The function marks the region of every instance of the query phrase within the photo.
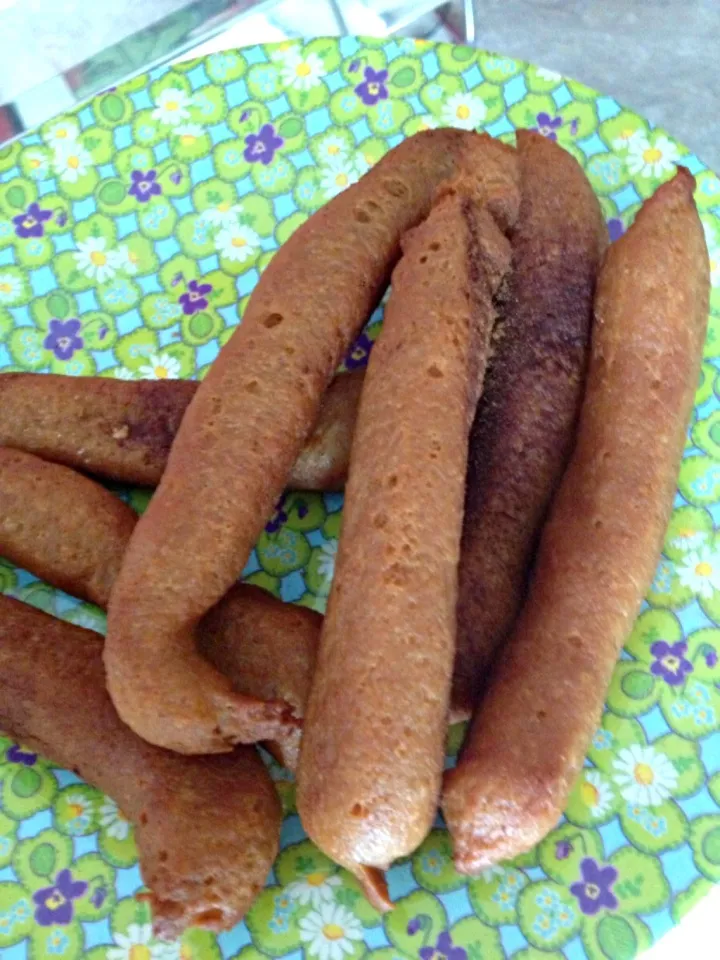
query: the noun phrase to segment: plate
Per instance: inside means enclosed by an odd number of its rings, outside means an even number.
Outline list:
[[[85,784],[7,739],[0,741],[0,948],[5,959],[159,960],[284,957],[306,960],[540,960],[546,958],[629,960],[679,920],[720,876],[720,547],[715,525],[720,509],[720,180],[681,145],[609,97],[545,69],[466,47],[348,37],[245,48],[154,71],[106,93],[0,152],[0,369],[130,378],[202,377],[237,323],[252,289],[276,249],[308,215],[354,180],[402,138],[427,127],[455,125],[511,140],[516,127],[535,127],[579,159],[601,201],[613,238],[624,231],[643,200],[682,162],[697,176],[697,197],[712,258],[712,311],[705,359],[670,529],[649,597],[616,669],[602,722],[561,824],[531,853],[468,882],[453,871],[449,839],[439,824],[412,858],[392,868],[389,885],[398,907],[383,920],[365,901],[354,880],[331,863],[305,838],[294,808],[293,785],[282,769],[272,766],[286,808],[281,854],[246,923],[219,937],[193,930],[172,946],[151,939],[147,906],[132,897],[141,884],[132,832],[113,803]],[[323,610],[333,572],[343,498],[295,493],[282,500],[253,553],[244,577],[288,600]],[[0,561],[0,589],[68,620],[102,631],[104,616]],[[38,908],[32,893],[52,887],[63,869],[88,886],[63,924]],[[381,319],[378,311],[345,360],[348,367],[365,364]],[[140,510],[148,498],[140,491],[120,491]],[[461,738],[457,728],[448,739],[451,757]]]

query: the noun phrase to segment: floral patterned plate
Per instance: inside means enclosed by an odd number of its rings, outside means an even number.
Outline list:
[[[9,740],[0,740],[0,950],[4,959],[154,960],[287,957],[297,960],[503,960],[630,960],[674,924],[720,877],[720,563],[720,256],[720,180],[685,148],[612,99],[545,69],[465,47],[345,37],[231,51],[149,73],[103,95],[0,152],[0,369],[130,378],[202,377],[241,317],[246,300],[273,253],[307,216],[353,181],[400,139],[428,126],[453,125],[510,139],[517,127],[535,127],[577,156],[597,192],[614,238],[679,160],[692,170],[713,265],[712,312],[706,351],[674,512],[656,578],[612,680],[606,711],[561,823],[533,852],[468,881],[453,871],[448,837],[439,825],[412,858],[392,868],[389,885],[398,907],[383,919],[367,904],[354,880],[331,863],[305,838],[295,812],[292,782],[282,770],[272,766],[286,809],[281,854],[246,923],[219,937],[192,930],[174,945],[152,939],[147,905],[133,898],[141,883],[132,831],[112,800]],[[282,500],[257,545],[244,576],[287,600],[323,610],[332,576],[343,498],[293,493]],[[103,614],[0,562],[0,589],[73,622],[103,630]],[[381,320],[379,311],[346,359],[348,368],[364,364]],[[141,491],[121,491],[140,510],[146,501]],[[452,730],[448,754],[456,752],[461,731]]]

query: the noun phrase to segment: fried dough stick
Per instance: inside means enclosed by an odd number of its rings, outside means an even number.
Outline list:
[[[131,508],[99,484],[60,464],[48,463],[33,455],[0,448],[0,555],[72,595],[89,599],[105,609],[115,575],[138,517]],[[235,584],[203,620],[198,631],[199,651],[229,678],[236,692],[261,701],[282,701],[290,706],[294,719],[303,717],[315,666],[322,616],[307,608],[283,602],[262,589],[248,584]],[[264,744],[280,762],[293,771],[296,767],[302,728],[292,723],[267,734],[274,739]],[[467,717],[452,709],[451,723]]]
[[[156,935],[173,939],[190,925],[216,930],[230,929],[241,919],[261,889],[278,850],[281,810],[274,786],[256,750],[243,746],[222,757],[183,757],[147,744],[121,722],[105,689],[101,636],[62,621],[0,594],[0,728],[64,768],[71,769],[113,798],[135,827],[142,877],[149,889]]]
[[[454,649],[457,578],[469,433],[482,383],[494,315],[489,274],[501,277],[510,264],[510,245],[488,212],[470,199],[461,186],[440,197],[427,219],[403,240],[403,257],[395,271],[384,326],[371,356],[353,444],[338,558],[307,712],[298,773],[298,809],[308,834],[327,855],[359,876],[378,908],[389,907],[382,871],[418,847],[432,825],[440,786]]]
[[[454,841],[456,869],[471,874],[532,848],[554,825],[560,816],[601,715],[606,692],[617,658],[653,576],[670,513],[700,366],[707,321],[710,268],[702,228],[693,200],[694,178],[683,167],[645,203],[627,233],[609,248],[598,281],[589,375],[575,449],[542,536],[530,594],[473,721],[456,769],[447,774],[443,810]]]
[[[184,753],[221,752],[251,732],[254,719],[226,680],[196,653],[194,634],[201,617],[219,600],[239,574],[281,491],[318,415],[321,399],[341,357],[380,297],[398,255],[401,235],[427,215],[436,186],[465,162],[474,169],[490,208],[504,205],[503,183],[515,152],[490,138],[455,130],[438,130],[419,134],[401,143],[354,185],[327,204],[297,230],[275,256],[255,288],[241,324],[218,357],[186,411],[158,491],[135,530],[111,598],[104,655],[110,693],[122,718],[146,740]]]
[[[135,511],[98,483],[60,464],[49,463],[33,455],[0,447],[0,555],[66,592],[105,607],[137,519]],[[321,619],[314,611],[284,604],[254,586],[236,584],[212,611],[198,632],[201,649],[211,662],[219,660],[238,694],[244,696],[257,717],[265,710],[268,714],[265,726],[256,724],[262,739],[278,738],[271,748],[278,758],[294,764],[300,739],[296,711],[301,715],[307,696]]]
[[[46,374],[0,373],[0,445],[31,453],[104,478],[145,486],[157,486],[166,466],[168,454],[186,408],[198,388],[198,382],[181,380],[129,381],[100,377],[74,377]],[[352,436],[364,373],[360,370],[335,377],[321,401],[319,418],[289,476],[288,487],[309,490],[340,490],[345,484]]]
[[[520,212],[512,238],[512,266],[499,308],[500,318],[494,330],[492,356],[471,434],[459,581],[457,650],[453,698],[469,710],[474,706],[486,680],[487,671],[496,648],[507,635],[520,609],[531,559],[543,519],[570,454],[585,383],[595,284],[600,261],[608,240],[601,209],[584,173],[573,157],[554,142],[532,131],[517,131],[517,147],[521,192]]]
[[[22,451],[0,447],[0,555],[70,594],[101,606],[106,605],[130,537],[137,521],[136,513],[118,498],[93,481],[71,470]]]

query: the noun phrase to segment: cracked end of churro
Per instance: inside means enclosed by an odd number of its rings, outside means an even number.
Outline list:
[[[154,935],[159,939],[172,942],[177,939],[189,928],[199,928],[217,933],[229,930],[242,920],[245,911],[233,911],[217,901],[211,892],[194,903],[186,903],[179,900],[160,897],[149,891],[137,894],[135,899],[149,903],[152,911],[152,926]],[[260,892],[260,886],[252,898]]]
[[[257,698],[239,694],[234,694],[231,701],[222,705],[218,712],[218,725],[215,733],[230,746],[239,743],[250,744],[265,740],[281,740],[293,733],[302,726],[302,720],[291,705],[282,699],[265,701]]]

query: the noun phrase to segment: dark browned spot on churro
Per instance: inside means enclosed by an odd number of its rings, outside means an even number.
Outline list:
[[[263,323],[266,328],[271,329],[281,324],[284,318],[281,314],[277,313],[271,313],[264,319]]]
[[[427,371],[428,375],[432,378],[438,379],[443,377],[444,375],[442,371],[437,364],[432,363]]]
[[[356,818],[366,818],[368,815],[368,810],[363,804],[358,802],[359,803],[355,803],[351,809],[351,815]]]
[[[257,380],[254,379],[249,381],[245,385],[245,391],[249,393],[253,394],[258,392],[258,387],[259,385]]]
[[[406,196],[408,192],[408,188],[406,183],[397,179],[387,179],[384,183],[384,185],[386,192],[395,197],[401,197]]]
[[[210,908],[196,913],[194,918],[196,926],[206,926],[212,928],[218,926],[222,923],[224,916],[224,912],[217,908]]]

